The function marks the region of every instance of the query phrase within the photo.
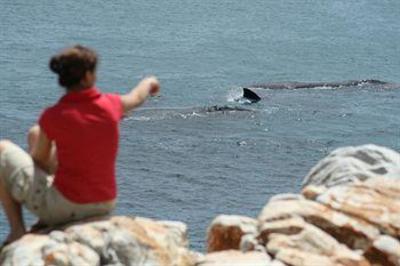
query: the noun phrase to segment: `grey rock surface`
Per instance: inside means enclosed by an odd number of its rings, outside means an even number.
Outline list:
[[[336,149],[323,159],[315,165],[304,179],[303,183],[303,187],[310,185],[323,186],[329,187],[352,182],[357,180],[362,181],[375,177],[381,177],[400,178],[400,154],[393,150],[379,146],[370,144],[354,147],[345,147]]]

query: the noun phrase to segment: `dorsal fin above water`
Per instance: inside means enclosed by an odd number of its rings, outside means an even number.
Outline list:
[[[244,98],[250,101],[251,103],[255,103],[261,100],[261,99],[256,93],[251,90],[247,88],[243,88],[243,98]]]

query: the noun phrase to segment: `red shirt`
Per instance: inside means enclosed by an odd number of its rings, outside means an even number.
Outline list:
[[[57,148],[58,167],[55,174],[54,185],[66,198],[74,202],[83,204],[108,201],[116,198],[115,164],[119,139],[119,122],[124,114],[120,96],[116,94],[102,94],[95,87],[76,92],[69,92],[60,99],[58,103],[44,111],[39,120],[39,125],[50,140],[54,140]]]

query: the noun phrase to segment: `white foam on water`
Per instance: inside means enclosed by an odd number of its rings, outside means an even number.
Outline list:
[[[318,87],[311,88],[309,89],[316,90],[335,90],[344,88],[345,86],[334,87],[330,86],[322,86]]]
[[[240,102],[243,98],[242,99],[243,93],[242,88],[235,88],[228,90],[227,97],[226,95],[227,102]]]

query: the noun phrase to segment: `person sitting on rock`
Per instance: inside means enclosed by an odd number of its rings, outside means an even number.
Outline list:
[[[44,110],[39,119],[38,125],[31,128],[28,134],[29,154],[8,140],[0,140],[0,199],[10,226],[10,232],[4,244],[17,240],[26,233],[22,210],[23,205],[39,218],[39,225],[52,226],[89,217],[107,215],[115,208],[116,198],[115,164],[119,140],[119,121],[128,112],[144,103],[146,99],[159,93],[159,81],[154,77],[145,78],[126,95],[102,93],[95,86],[96,76],[97,56],[94,51],[86,47],[77,45],[66,49],[51,58],[49,64],[50,69],[58,75],[59,84],[66,89],[65,93],[56,104]]]

